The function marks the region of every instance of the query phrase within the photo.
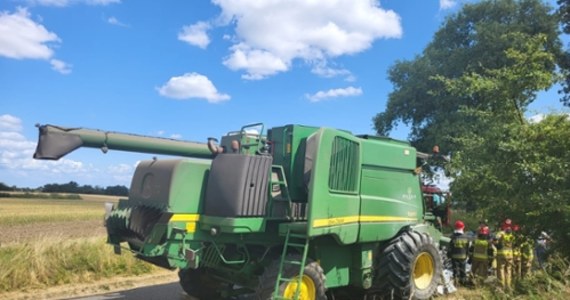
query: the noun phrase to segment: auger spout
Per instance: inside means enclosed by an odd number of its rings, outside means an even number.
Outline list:
[[[37,147],[33,157],[36,159],[57,160],[80,147],[99,148],[105,153],[109,150],[118,150],[132,152],[168,155],[199,158],[213,158],[213,154],[206,143],[200,143],[163,138],[90,129],[78,128],[69,128],[52,125],[37,125],[39,131],[39,135]]]

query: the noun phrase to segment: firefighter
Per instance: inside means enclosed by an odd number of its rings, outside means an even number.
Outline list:
[[[503,223],[501,227],[501,231],[498,232],[496,237],[497,249],[497,276],[503,288],[511,289],[512,276],[513,266],[513,248],[514,236],[512,233],[512,222],[510,219],[506,219]]]
[[[520,232],[520,228],[518,224],[514,224],[512,228],[512,232],[514,237],[513,246],[513,263],[512,278],[520,278],[521,276],[521,246],[523,237]]]
[[[534,257],[534,253],[533,249],[534,247],[534,243],[532,239],[527,236],[525,236],[521,245],[521,277],[524,277],[529,276],[531,272],[532,264]]]
[[[479,230],[477,238],[471,247],[472,272],[476,282],[482,282],[487,278],[490,258],[492,260],[493,251],[493,246],[489,239],[489,228],[486,226],[482,226]]]
[[[466,265],[468,257],[468,251],[470,247],[470,242],[468,238],[464,233],[465,225],[461,220],[457,220],[454,225],[455,230],[451,238],[449,250],[448,255],[452,261],[453,272],[456,283],[462,284],[466,284]]]
[[[489,239],[489,241],[490,247],[488,251],[489,263],[488,268],[489,266],[489,275],[497,277],[497,271],[496,273],[497,267],[497,258],[496,260],[497,254],[497,249],[495,243],[493,243],[494,239]]]

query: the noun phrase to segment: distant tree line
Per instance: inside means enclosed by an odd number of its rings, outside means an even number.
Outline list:
[[[129,191],[127,187],[122,185],[118,185],[105,187],[86,185],[79,185],[77,182],[71,181],[67,183],[61,184],[54,183],[45,185],[36,189],[24,188],[19,188],[15,186],[11,187],[1,182],[0,183],[0,191],[25,191],[29,192],[34,190],[46,193],[65,193],[88,194],[99,194],[103,195],[124,196],[128,196]]]

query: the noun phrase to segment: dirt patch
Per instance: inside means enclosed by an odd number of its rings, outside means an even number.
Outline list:
[[[42,239],[54,237],[61,237],[65,239],[72,238],[87,237],[102,236],[106,236],[106,229],[103,224],[103,219],[99,220],[72,221],[66,222],[38,223],[13,226],[5,225],[0,225],[0,246],[3,246],[15,243],[22,243]]]

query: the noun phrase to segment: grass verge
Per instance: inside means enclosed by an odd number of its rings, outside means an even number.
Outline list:
[[[129,254],[115,255],[109,245],[105,243],[105,237],[66,240],[62,238],[46,237],[45,239],[32,243],[16,244],[0,248],[0,293],[21,290],[41,288],[66,284],[75,284],[93,282],[105,278],[124,275],[138,275],[156,271],[157,267],[136,259]]]

